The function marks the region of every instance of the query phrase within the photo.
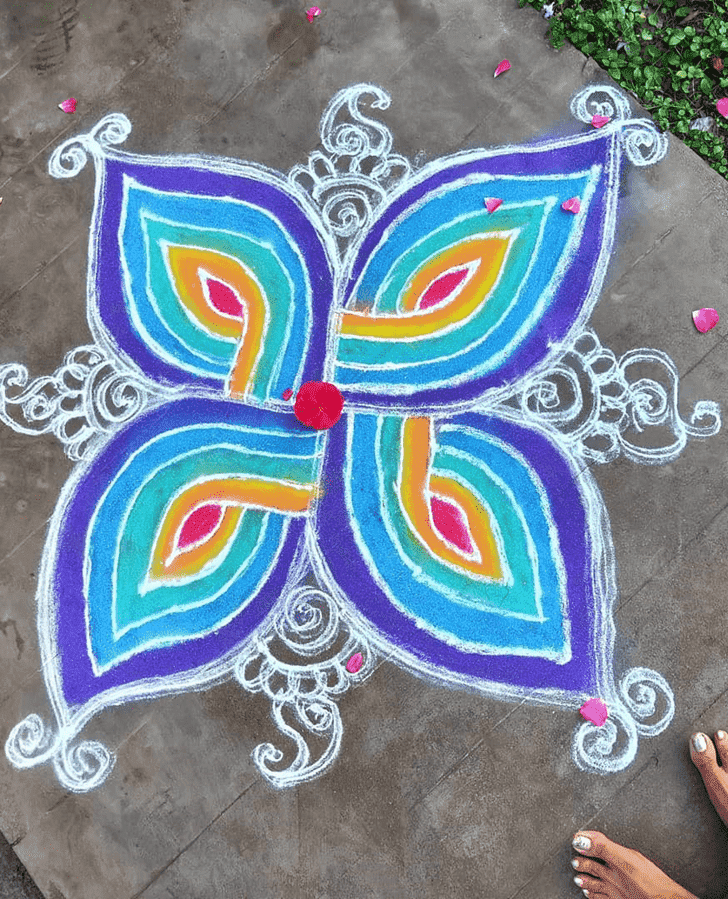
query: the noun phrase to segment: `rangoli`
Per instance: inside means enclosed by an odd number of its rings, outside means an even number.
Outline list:
[[[610,86],[589,86],[571,101],[579,126],[569,138],[462,152],[417,167],[392,151],[392,133],[363,109],[385,109],[390,97],[375,85],[360,84],[337,93],[322,116],[320,148],[285,175],[256,164],[201,156],[141,156],[117,149],[132,129],[126,116],[114,113],[52,153],[52,177],[73,178],[92,157],[96,172],[96,202],[90,229],[87,312],[94,343],[73,351],[54,375],[32,379],[18,363],[0,367],[0,417],[22,433],[54,432],[77,464],[59,498],[45,544],[37,592],[37,624],[44,676],[56,721],[51,727],[33,713],[10,732],[5,753],[19,769],[50,761],[65,788],[82,792],[103,783],[114,757],[101,743],[77,738],[92,715],[123,702],[214,685],[234,676],[246,690],[267,694],[284,746],[260,745],[253,755],[263,775],[276,787],[317,777],[333,762],[343,742],[338,697],[367,678],[383,658],[440,684],[572,710],[574,763],[602,772],[621,770],[635,758],[638,736],[659,734],[673,717],[674,699],[665,677],[644,667],[613,673],[615,566],[608,515],[589,467],[624,455],[641,464],[673,461],[691,436],[708,437],[720,428],[719,406],[703,400],[685,422],[677,412],[678,375],[672,361],[659,350],[635,350],[618,359],[587,325],[602,286],[615,238],[622,157],[638,167],[658,163],[668,145],[649,120],[631,118],[628,101]],[[344,416],[328,431],[306,428],[292,412],[300,385],[313,380],[334,383],[344,396]],[[592,697],[605,701],[610,716],[602,728],[577,717],[579,706]],[[655,425],[673,435],[659,448],[639,435]],[[602,128],[591,127],[594,114],[610,119]]]

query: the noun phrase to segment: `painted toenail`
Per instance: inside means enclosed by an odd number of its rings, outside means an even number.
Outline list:
[[[692,743],[693,747],[696,752],[701,753],[705,751],[707,747],[707,743],[705,737],[700,733],[695,733],[692,738]]]
[[[577,886],[582,887],[583,883],[583,880],[579,877],[574,877],[574,882]]]
[[[585,889],[582,890],[582,891],[585,896],[587,897],[589,896],[589,892]]]
[[[578,868],[579,866],[579,860],[575,858],[576,859],[572,859],[571,863],[574,868]]]
[[[588,851],[591,847],[591,840],[585,836],[581,835],[578,835],[573,838],[572,844],[575,849],[581,851]]]
[[[726,734],[723,730],[719,730],[716,735],[717,737],[720,741],[724,741],[726,738]]]

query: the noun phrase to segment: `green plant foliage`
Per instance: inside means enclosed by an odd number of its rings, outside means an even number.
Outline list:
[[[548,20],[548,35],[552,46],[558,49],[567,41],[592,58],[622,87],[632,92],[652,116],[659,128],[677,135],[719,173],[728,180],[728,121],[717,112],[716,102],[728,94],[728,0],[694,0],[688,5],[678,0],[553,0],[554,14]],[[711,132],[693,131],[690,123],[706,116],[716,120]],[[519,6],[528,5],[540,11],[546,0],[519,0]],[[715,58],[725,64],[723,69],[714,65]]]

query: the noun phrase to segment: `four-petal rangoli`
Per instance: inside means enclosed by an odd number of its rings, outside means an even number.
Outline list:
[[[51,175],[72,178],[92,156],[98,178],[89,252],[88,318],[95,344],[73,351],[56,374],[31,381],[20,364],[0,367],[0,417],[23,433],[55,432],[78,465],[59,497],[42,560],[37,599],[43,670],[57,722],[52,729],[34,714],[13,728],[5,749],[18,768],[50,761],[66,788],[87,791],[108,776],[114,757],[100,743],[74,739],[98,710],[132,700],[211,685],[229,677],[269,697],[275,721],[293,748],[259,745],[253,756],[268,781],[281,787],[315,777],[334,760],[343,739],[337,698],[384,658],[439,683],[576,710],[590,696],[605,700],[610,716],[602,728],[583,722],[573,737],[575,763],[609,772],[631,763],[639,736],[666,728],[675,708],[668,683],[649,669],[631,669],[616,684],[612,666],[614,563],[607,512],[588,466],[624,455],[642,462],[673,460],[691,436],[709,436],[721,427],[718,406],[702,401],[687,423],[677,414],[677,371],[660,351],[637,350],[618,360],[586,326],[602,286],[614,241],[622,157],[644,166],[661,160],[668,144],[649,121],[632,119],[627,101],[611,87],[589,87],[574,98],[571,110],[584,127],[571,137],[516,147],[464,151],[415,169],[392,149],[391,133],[360,108],[384,109],[390,98],[374,85],[356,85],[336,94],[322,118],[322,147],[286,176],[262,166],[208,157],[145,157],[117,149],[131,131],[127,117],[115,113],[54,151]],[[293,395],[308,381],[333,382],[344,396],[344,415],[328,432],[304,427],[293,413]],[[639,436],[650,425],[670,426],[671,444],[656,448]],[[595,112],[611,120],[597,131],[590,124]],[[635,377],[644,363],[664,377]]]

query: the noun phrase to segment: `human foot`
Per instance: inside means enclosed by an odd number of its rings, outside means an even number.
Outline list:
[[[575,881],[589,899],[696,899],[696,897],[670,879],[651,862],[639,853],[612,842],[599,832],[581,831],[574,837],[573,846],[580,853],[580,857],[573,859],[572,864],[576,870]]]
[[[724,823],[728,826],[728,735],[723,731],[718,730],[715,735],[715,743],[703,733],[697,733],[692,736],[690,743],[691,758],[700,772],[710,799]],[[721,761],[722,767],[718,766]]]

